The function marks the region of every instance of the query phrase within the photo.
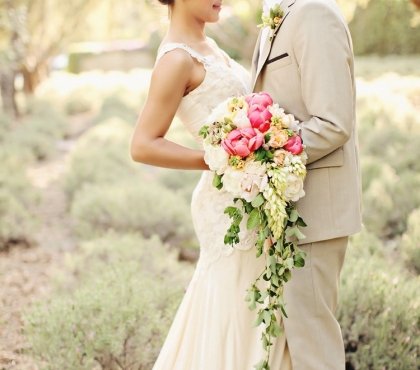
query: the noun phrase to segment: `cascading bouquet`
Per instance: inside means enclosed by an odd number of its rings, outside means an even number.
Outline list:
[[[200,130],[205,150],[205,161],[214,173],[213,185],[219,189],[223,189],[233,195],[233,204],[223,211],[231,218],[231,224],[224,237],[224,243],[233,246],[239,242],[240,224],[245,213],[248,214],[247,229],[257,232],[256,251],[257,257],[264,256],[266,261],[264,269],[247,291],[246,299],[251,310],[258,308],[256,325],[264,325],[261,339],[266,355],[255,367],[259,370],[269,370],[271,339],[281,334],[281,314],[287,317],[283,296],[284,285],[291,277],[292,268],[304,266],[304,252],[297,247],[297,242],[305,237],[298,227],[306,226],[296,209],[295,202],[304,196],[303,184],[306,173],[305,165],[307,158],[301,138],[298,133],[298,124],[293,115],[285,113],[279,105],[275,104],[268,93],[262,92],[244,96],[229,98],[214,109],[207,122]]]

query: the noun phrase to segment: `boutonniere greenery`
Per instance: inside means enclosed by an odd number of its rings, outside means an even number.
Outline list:
[[[280,6],[279,4],[275,4],[274,6],[263,12],[261,17],[262,23],[257,26],[261,28],[269,27],[270,31],[269,38],[270,41],[272,41],[274,34],[275,30],[277,27],[281,22],[284,16],[284,12]]]

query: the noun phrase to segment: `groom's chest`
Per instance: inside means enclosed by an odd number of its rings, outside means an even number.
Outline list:
[[[287,110],[306,116],[306,111],[298,112],[303,105],[301,93],[301,85],[299,69],[294,51],[293,38],[294,28],[297,26],[294,11],[291,10],[284,21],[271,44],[270,49],[265,59],[259,61],[260,65],[260,72],[256,79],[254,91],[268,91],[273,96],[274,100],[280,103]]]

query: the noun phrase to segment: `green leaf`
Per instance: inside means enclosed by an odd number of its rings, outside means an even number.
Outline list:
[[[201,137],[206,138],[208,136],[209,130],[209,126],[205,125],[204,127],[203,125],[199,131],[199,136],[203,136]]]
[[[222,176],[217,174],[218,173],[215,173],[213,179],[213,186],[220,190],[221,189],[223,185],[222,180]]]
[[[282,306],[281,304],[280,308],[282,313],[284,317],[288,318],[287,312],[286,311],[283,304]]]
[[[263,311],[263,316],[265,324],[270,324],[271,320],[271,315],[270,311],[266,310]]]
[[[294,266],[299,268],[300,267],[304,267],[305,265],[305,260],[302,255],[301,257],[301,255],[298,255],[300,254],[294,256]]]
[[[299,217],[296,223],[298,226],[302,227],[306,227],[307,225],[301,217]]]
[[[294,223],[298,220],[299,216],[299,215],[296,209],[292,209],[289,216],[289,220],[293,223]]]
[[[254,208],[257,208],[264,204],[265,200],[265,199],[262,194],[263,193],[259,193],[254,199],[251,203]]]
[[[256,208],[255,207],[251,213],[250,214],[247,223],[247,229],[249,230],[253,229],[259,225],[260,223],[260,217],[259,210]]]

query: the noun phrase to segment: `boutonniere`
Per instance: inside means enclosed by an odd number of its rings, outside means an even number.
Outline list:
[[[273,7],[264,10],[261,17],[262,23],[257,26],[261,28],[269,27],[270,31],[269,38],[270,42],[272,41],[276,27],[280,24],[284,16],[284,12],[282,9],[279,4],[275,4]]]

